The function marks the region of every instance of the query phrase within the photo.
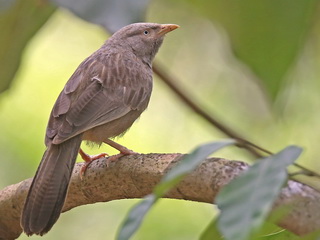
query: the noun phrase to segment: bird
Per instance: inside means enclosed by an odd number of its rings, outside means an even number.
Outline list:
[[[71,176],[78,153],[89,163],[93,160],[103,155],[91,156],[83,152],[80,147],[82,140],[99,144],[105,143],[120,151],[114,159],[130,154],[135,153],[110,139],[125,133],[148,105],[152,90],[152,62],[162,43],[165,35],[179,27],[175,24],[141,23],[133,23],[122,28],[116,32],[96,51],[82,62],[69,79],[57,99],[51,112],[46,130],[45,141],[46,149],[32,182],[26,198],[20,221],[23,231],[29,236],[34,234],[42,236],[50,230],[59,218],[65,201]]]

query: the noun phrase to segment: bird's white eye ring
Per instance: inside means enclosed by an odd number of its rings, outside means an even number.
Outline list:
[[[148,35],[149,33],[149,31],[145,30],[144,33],[144,35]]]

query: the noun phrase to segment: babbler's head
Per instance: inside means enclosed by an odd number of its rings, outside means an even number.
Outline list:
[[[169,32],[179,27],[178,25],[172,24],[143,23],[135,23],[126,26],[117,31],[108,41],[110,43],[123,46],[124,47],[129,48],[139,57],[147,63],[151,63],[162,43],[165,35]]]

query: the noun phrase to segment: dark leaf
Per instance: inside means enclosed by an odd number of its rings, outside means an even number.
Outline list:
[[[221,211],[220,215],[218,219],[219,228],[224,236],[226,240],[245,240],[250,239],[251,236],[258,231],[271,208],[273,203],[285,181],[287,178],[287,173],[286,168],[298,158],[302,150],[298,147],[290,146],[280,152],[256,163],[245,172],[221,190],[216,200],[217,205]]]
[[[0,64],[1,68],[0,73],[0,93],[9,88],[9,87],[13,79],[20,64],[20,61],[23,50],[27,43],[48,19],[54,11],[54,7],[45,1],[31,0],[26,1],[24,0],[19,0],[15,2],[9,1],[5,4],[0,4],[0,27],[1,31],[0,46]]]
[[[50,0],[58,5],[58,6],[66,8],[81,18],[90,22],[101,25],[111,33],[115,32],[122,27],[131,23],[144,21],[145,17],[145,11],[150,0],[89,0]]]
[[[305,41],[316,15],[317,6],[319,6],[319,1],[315,0],[294,1],[286,0],[271,0],[265,1],[247,0],[237,1],[202,0],[198,1],[190,1],[192,4],[210,19],[222,25],[229,35],[232,47],[236,55],[252,69],[261,80],[264,87],[269,96],[274,100],[283,86],[285,79],[285,75],[294,62],[304,45]]]

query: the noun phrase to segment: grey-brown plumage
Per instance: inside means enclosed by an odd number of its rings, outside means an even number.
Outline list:
[[[102,47],[81,63],[69,80],[60,94],[52,110],[47,128],[45,142],[47,148],[32,183],[26,200],[21,219],[21,225],[27,235],[37,234],[42,235],[48,232],[59,217],[65,200],[70,179],[78,151],[82,140],[86,140],[101,143],[126,131],[147,107],[152,89],[152,72],[151,63],[161,44],[165,34],[179,27],[173,24],[135,23],[121,29],[108,39]]]

